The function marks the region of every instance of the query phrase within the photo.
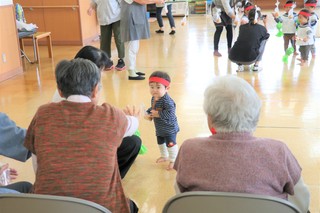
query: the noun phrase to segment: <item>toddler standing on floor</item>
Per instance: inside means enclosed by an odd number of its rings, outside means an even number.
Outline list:
[[[316,13],[315,14],[315,9],[317,5],[317,0],[307,0],[305,3],[305,7],[310,11],[311,15],[309,19],[309,23],[313,31],[314,36],[313,38],[315,43],[315,36],[317,27],[317,25],[319,19]],[[315,45],[316,44],[314,43],[311,49],[312,57],[315,58],[316,54],[316,50]]]
[[[308,63],[308,57],[312,47],[314,43],[314,36],[313,31],[309,24],[309,19],[311,15],[310,11],[306,9],[302,9],[299,13],[298,15],[299,25],[297,31],[296,40],[298,45],[300,46],[299,49],[301,56],[300,61],[301,61],[300,65],[303,66],[307,61]]]
[[[161,156],[155,161],[158,163],[164,162],[169,160],[169,164],[166,170],[172,170],[178,151],[178,146],[176,143],[176,136],[179,129],[177,118],[175,114],[176,109],[176,105],[174,101],[167,92],[170,88],[170,84],[171,80],[169,75],[165,72],[159,71],[154,71],[150,76],[149,80],[149,84],[150,92],[152,96],[151,102],[151,106],[147,111],[147,115],[144,116],[148,120],[152,121],[153,119],[156,131],[157,141]]]
[[[284,6],[285,13],[284,14],[280,16],[276,13],[272,13],[273,16],[275,21],[278,23],[282,23],[282,28],[284,44],[284,51],[286,51],[289,45],[289,40],[294,50],[294,55],[298,55],[297,51],[296,50],[296,44],[295,37],[296,29],[296,25],[298,18],[296,13],[292,11],[295,5],[296,4],[292,1],[287,1]]]

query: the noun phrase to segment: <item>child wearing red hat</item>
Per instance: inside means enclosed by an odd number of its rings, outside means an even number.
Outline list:
[[[301,56],[300,61],[301,61],[300,65],[303,66],[307,61],[308,63],[308,57],[312,47],[314,43],[314,34],[312,29],[310,25],[309,24],[309,19],[311,15],[310,11],[306,9],[301,9],[298,15],[299,24],[297,30],[296,41],[298,46],[299,44],[299,49]]]
[[[148,114],[144,116],[148,120],[153,120],[155,125],[157,141],[161,156],[155,161],[158,163],[169,161],[169,166],[168,164],[167,170],[172,170],[176,157],[178,153],[178,146],[176,143],[176,136],[179,129],[176,114],[176,105],[173,99],[169,96],[168,91],[170,87],[171,80],[169,75],[165,72],[161,71],[155,71],[150,75],[149,79],[149,83],[150,93],[152,96],[151,103],[151,107],[147,111]]]
[[[294,55],[298,55],[296,48],[295,36],[296,32],[296,24],[298,19],[298,15],[292,10],[296,7],[294,2],[290,0],[285,3],[284,8],[285,12],[284,14],[280,16],[276,13],[272,13],[274,20],[278,23],[282,23],[282,28],[284,44],[284,51],[286,51],[288,47],[290,42],[292,47],[294,48]]]
[[[319,18],[315,12],[315,9],[317,5],[317,0],[309,0],[305,2],[305,7],[310,11],[311,15],[309,19],[309,23],[312,29],[313,29],[314,37],[314,42],[315,40],[315,35],[317,27],[317,25]],[[311,49],[312,57],[315,58],[316,54],[316,50],[315,45],[314,43]]]

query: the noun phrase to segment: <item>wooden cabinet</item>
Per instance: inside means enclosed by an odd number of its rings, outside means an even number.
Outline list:
[[[276,0],[253,0],[254,4],[258,5],[261,9],[274,9],[275,7]],[[302,8],[304,5],[304,1],[302,0],[296,0],[297,8]],[[281,9],[283,9],[283,5],[285,4],[286,0],[279,0],[280,3],[279,8],[281,12]]]
[[[38,31],[50,31],[52,36],[52,43],[55,45],[84,45],[89,43],[98,38],[99,32],[99,26],[95,16],[87,16],[86,11],[90,5],[90,1],[78,0],[19,0],[18,2],[24,9],[25,17],[28,23],[35,23],[38,27]]]

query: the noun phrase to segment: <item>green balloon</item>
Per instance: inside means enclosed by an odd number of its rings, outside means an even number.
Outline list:
[[[286,56],[283,56],[282,60],[286,65],[288,62],[288,55],[284,55]]]
[[[133,134],[139,137],[141,136],[141,134],[139,130],[135,130],[137,131]]]
[[[282,27],[282,23],[280,22],[279,21],[276,25],[277,30],[278,28],[278,33],[275,35],[278,37],[282,37],[283,36]]]
[[[292,54],[293,52],[294,54],[294,48],[292,47],[288,47],[290,48],[287,48],[286,52],[286,56],[287,54],[288,56]]]
[[[139,154],[142,155],[146,153],[147,153],[147,149],[142,143],[140,150],[139,149]]]
[[[276,24],[276,28],[279,30],[283,29],[282,28],[282,24],[283,23],[279,22]]]
[[[280,31],[275,35],[278,37],[282,37],[283,36],[283,32],[281,31]]]

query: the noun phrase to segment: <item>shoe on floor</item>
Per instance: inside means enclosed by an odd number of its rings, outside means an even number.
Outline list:
[[[174,35],[175,34],[175,30],[173,30],[168,34],[170,35]]]
[[[213,55],[217,57],[221,57],[222,55],[217,51],[219,50],[215,50],[213,54]]]
[[[114,66],[112,61],[110,61],[106,66],[104,69],[104,71],[109,71],[114,69]]]
[[[125,63],[124,63],[123,59],[119,59],[117,65],[116,64],[115,68],[117,71],[121,71],[125,69],[126,69]]]
[[[136,72],[136,74],[140,76],[144,76],[146,74],[142,72]]]
[[[164,31],[160,29],[154,32],[158,33],[164,33]]]
[[[130,80],[144,80],[145,78],[146,77],[142,76],[139,75],[134,77],[130,76],[127,78]]]
[[[255,65],[252,67],[252,71],[257,72],[257,71],[261,71],[263,69],[257,65]]]
[[[238,72],[243,72],[244,70],[244,65],[238,65],[237,73]]]

